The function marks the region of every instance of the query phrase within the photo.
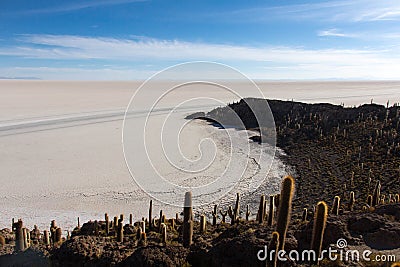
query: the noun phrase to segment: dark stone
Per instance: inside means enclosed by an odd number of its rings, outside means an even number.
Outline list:
[[[364,237],[365,244],[374,249],[381,250],[387,250],[396,249],[400,248],[400,229],[398,228],[394,228],[389,229],[379,229],[378,231],[371,233],[367,233]]]
[[[379,206],[376,208],[375,213],[382,215],[389,215],[394,216],[396,220],[400,221],[400,203],[396,203],[394,204],[390,204]]]

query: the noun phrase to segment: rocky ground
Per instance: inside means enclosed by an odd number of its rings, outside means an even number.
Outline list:
[[[207,231],[204,235],[199,233],[199,225],[195,223],[193,245],[189,248],[184,248],[180,242],[182,226],[178,223],[174,229],[168,226],[168,239],[166,244],[161,243],[160,234],[155,231],[149,232],[146,245],[139,245],[135,234],[126,234],[123,243],[117,242],[113,234],[107,237],[104,232],[105,222],[100,222],[101,229],[99,235],[94,235],[94,222],[88,222],[82,226],[83,231],[77,230],[69,240],[54,246],[35,245],[23,252],[12,254],[13,248],[12,236],[1,251],[0,266],[261,266],[266,263],[258,261],[257,252],[262,249],[269,239],[274,228],[254,221],[242,221],[232,227],[229,223],[220,223],[215,226],[207,223]],[[400,203],[381,205],[372,212],[346,212],[340,215],[329,215],[325,232],[323,247],[327,247],[331,244],[335,244],[339,238],[345,238],[349,248],[370,249],[372,253],[371,258],[381,254],[400,256]],[[285,249],[302,251],[309,248],[313,223],[311,215],[305,223],[296,219],[292,220],[285,243]],[[335,261],[337,262],[325,262],[324,266],[390,266],[390,264],[371,264],[364,262]],[[306,263],[287,262],[284,266],[307,266]],[[134,232],[135,226],[125,225],[126,233]]]
[[[400,262],[400,203],[397,203],[396,194],[400,193],[400,140],[399,133],[400,108],[374,105],[366,105],[356,108],[348,108],[327,104],[318,104],[314,105],[283,101],[268,101],[275,119],[277,139],[277,145],[285,151],[286,155],[283,159],[297,170],[294,174],[296,189],[291,220],[285,243],[285,251],[296,250],[300,252],[310,248],[313,224],[313,211],[317,201],[325,201],[330,207],[335,196],[341,196],[341,203],[339,215],[329,214],[323,241],[323,248],[327,248],[343,237],[348,243],[344,249],[371,250],[370,258],[374,259],[382,255],[395,255]],[[23,252],[14,253],[14,235],[10,230],[4,229],[0,233],[4,238],[4,243],[0,249],[0,266],[183,266],[265,266],[265,262],[260,262],[257,258],[258,251],[267,245],[276,226],[245,220],[245,210],[242,206],[241,220],[231,226],[229,216],[224,224],[219,216],[217,225],[213,226],[208,221],[206,233],[200,233],[199,223],[195,221],[193,243],[190,247],[182,247],[182,223],[180,217],[173,225],[167,220],[167,242],[163,244],[157,226],[150,230],[147,222],[147,231],[146,242],[137,238],[138,224],[124,226],[124,235],[123,242],[117,242],[114,231],[105,234],[105,222],[100,220],[96,231],[94,222],[87,222],[73,232],[68,240],[50,245],[44,245],[42,240],[32,240],[32,246]],[[255,99],[248,99],[228,106],[238,114],[247,128],[260,128],[245,101],[254,101],[251,106],[265,109],[265,100]],[[393,262],[362,261],[334,261],[322,260],[320,266],[391,266]],[[223,107],[197,116],[222,123],[226,113]],[[380,204],[374,207],[367,204],[367,197],[372,193],[378,181],[381,185],[381,195]],[[307,262],[286,261],[282,266],[310,266]],[[356,200],[353,211],[348,208],[350,191],[354,192]],[[304,208],[308,209],[306,220],[302,221],[302,212]],[[271,140],[269,136],[257,138],[253,141]],[[274,129],[266,129],[265,133],[271,133]]]

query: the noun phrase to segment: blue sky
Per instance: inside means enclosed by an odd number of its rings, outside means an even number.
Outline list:
[[[143,79],[170,65],[189,61],[202,60],[220,62],[233,66],[253,79],[356,79],[400,80],[400,0],[375,1],[369,0],[305,1],[296,0],[288,1],[232,1],[190,1],[86,0],[82,1],[38,0],[0,0],[0,78],[35,78],[57,80],[122,80]]]

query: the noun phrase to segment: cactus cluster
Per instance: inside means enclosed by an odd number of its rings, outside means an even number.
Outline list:
[[[158,220],[152,217],[153,204],[150,200],[149,213],[149,218],[134,222],[132,213],[129,217],[129,223],[124,226],[124,215],[120,214],[119,219],[116,215],[111,222],[107,213],[104,214],[104,221],[98,220],[88,222],[93,226],[90,234],[97,236],[105,236],[109,239],[121,243],[131,238],[137,242],[137,246],[147,246],[147,236],[152,240],[155,235],[159,245],[166,246],[179,239],[185,247],[189,247],[193,244],[194,226],[194,221],[192,199],[192,192],[186,192],[183,211],[183,220],[179,219],[179,213],[173,218],[168,219],[161,209]],[[286,235],[291,218],[292,203],[295,187],[295,181],[293,177],[287,176],[282,181],[280,194],[269,196],[269,209],[267,210],[267,202],[264,194],[260,198],[256,221],[261,225],[267,220],[267,225],[275,230],[269,240],[269,249],[276,252],[285,248]],[[42,242],[46,245],[58,246],[63,242],[62,231],[57,225],[55,220],[51,221],[49,230],[45,230],[42,235],[36,225],[31,232],[23,226],[22,220],[13,221],[13,230],[15,234],[15,251],[20,252],[30,247],[35,242]],[[319,201],[314,210],[304,208],[301,217],[301,223],[308,223],[308,215],[314,215],[311,243],[311,248],[319,258],[322,247],[328,212],[328,207],[325,202]],[[376,205],[389,203],[400,203],[399,194],[391,194],[385,195],[380,192],[381,186],[378,180],[372,195],[368,195],[367,202],[362,209],[366,211],[372,211]],[[344,204],[341,205],[341,196],[335,196],[331,209],[331,214],[335,216],[348,212],[353,212],[356,206],[355,191],[342,193]],[[212,223],[207,224],[207,218],[205,214],[200,215],[199,225],[196,222],[196,234],[206,234],[218,226],[217,222],[218,206],[214,205],[212,212]],[[226,211],[219,211],[222,217],[222,223],[225,223],[225,218],[229,214],[231,226],[242,222],[240,218],[240,194],[236,194],[236,201],[233,209],[231,205]],[[275,253],[275,257],[268,261],[266,266],[278,266],[277,258]],[[246,221],[250,220],[250,205],[246,205]],[[86,223],[81,228],[78,216],[78,227],[73,231],[79,231],[86,227]],[[68,230],[67,240],[71,238]],[[171,237],[174,233],[178,238]],[[233,227],[226,224],[223,227]],[[168,232],[171,236],[168,242]],[[362,207],[362,203],[356,207]]]

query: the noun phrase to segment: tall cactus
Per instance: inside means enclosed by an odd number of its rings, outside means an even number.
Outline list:
[[[350,194],[349,209],[351,211],[353,211],[355,203],[355,195],[354,191],[351,191]]]
[[[202,233],[206,232],[206,219],[205,215],[201,215],[200,220],[200,233]]]
[[[141,235],[141,237],[139,241],[139,246],[147,246],[147,236],[145,232],[142,232]]]
[[[222,212],[224,211],[220,210],[220,213],[222,217],[222,223],[225,223],[226,221],[226,216],[228,215],[228,211]]]
[[[176,219],[172,218],[170,220],[169,218],[170,227],[171,229],[175,229],[175,220]]]
[[[110,230],[110,226],[109,217],[107,213],[105,213],[105,217],[106,229],[106,234],[108,237]]]
[[[44,230],[43,239],[44,244],[46,245],[50,245],[50,238],[48,230]]]
[[[279,233],[277,232],[273,232],[272,235],[272,237],[268,246],[268,247],[271,251],[275,251],[275,253],[273,253],[274,257],[275,258],[270,258],[272,254],[270,252],[267,258],[267,266],[270,267],[276,267],[277,265],[278,254],[279,244]]]
[[[229,206],[228,209],[228,214],[231,220],[231,225],[234,225],[235,223],[235,215],[233,210],[231,206]]]
[[[276,194],[274,197],[275,208],[277,209],[279,208],[280,200],[280,194]],[[276,211],[279,212],[278,210]]]
[[[192,244],[193,230],[193,224],[192,203],[192,193],[190,192],[186,192],[185,196],[184,207],[184,211],[183,232],[183,245],[184,247],[188,247]]]
[[[97,220],[95,220],[94,223],[94,232],[95,236],[98,236],[99,234],[99,224]]]
[[[144,220],[141,221],[141,226],[142,232],[146,232],[146,224]]]
[[[380,181],[377,181],[373,194],[372,205],[375,206],[379,204],[380,198],[380,192],[381,186]]]
[[[167,228],[165,224],[166,223],[162,223],[161,238],[161,243],[165,245],[166,245],[167,241]]]
[[[234,222],[237,222],[239,220],[240,210],[240,193],[237,193],[237,195],[234,211]]]
[[[117,216],[114,216],[113,221],[113,228],[116,234],[118,227],[118,220]]]
[[[150,217],[148,218],[149,224],[149,229],[152,230],[154,226],[153,224],[152,211],[153,204],[152,200],[150,200],[148,216]]]
[[[367,203],[369,207],[372,207],[373,205],[373,199],[372,195],[368,195],[367,199]]]
[[[293,194],[294,192],[294,179],[290,176],[288,176],[283,179],[280,197],[279,204],[277,223],[276,230],[279,234],[279,250],[283,250],[284,248],[287,229],[290,221]]]
[[[213,225],[214,227],[217,223],[217,205],[214,205],[214,210],[212,212],[213,221]]]
[[[267,200],[265,200],[264,206],[264,210],[263,215],[264,213],[264,219],[262,220],[266,221],[267,219],[267,208],[268,204],[267,206]]]
[[[25,249],[29,248],[28,233],[29,231],[26,230],[28,229],[24,227],[22,230],[23,231],[24,247]]]
[[[248,203],[247,205],[246,208],[246,221],[249,221],[249,217],[251,214],[250,208]]]
[[[118,220],[117,235],[117,242],[123,242],[123,236],[124,238],[123,229],[124,231],[123,226],[123,218],[121,218]]]
[[[259,210],[258,208],[257,219],[259,224],[262,224],[264,221],[265,215],[264,210],[265,212],[265,195],[261,195],[260,199]]]
[[[339,215],[340,199],[340,197],[338,196],[336,196],[335,195],[333,204],[332,209],[332,214],[337,215]]]
[[[56,229],[58,228],[56,224],[56,222],[57,221],[53,220],[52,219],[50,229],[51,241],[53,245],[56,243]]]
[[[308,209],[306,208],[303,209],[302,218],[302,222],[306,222],[307,220]]]
[[[15,232],[15,245],[16,245],[15,249],[17,252],[22,251],[25,249],[24,244],[23,224],[22,220],[20,218],[18,221],[14,223],[13,228]]]
[[[274,196],[271,195],[270,198],[269,209],[268,222],[268,226],[272,226],[274,222]]]
[[[138,227],[136,231],[136,237],[137,241],[139,241],[141,237],[142,230],[141,227]]]
[[[314,221],[313,230],[312,236],[311,249],[312,250],[316,253],[316,256],[317,260],[320,256],[325,228],[327,219],[328,208],[325,202],[321,201],[317,204],[315,219],[314,217]]]
[[[158,226],[158,232],[161,232],[161,224],[164,223],[163,220],[163,210],[160,210],[160,214]]]
[[[55,243],[60,243],[62,240],[62,229],[59,227],[57,227],[55,233]]]

